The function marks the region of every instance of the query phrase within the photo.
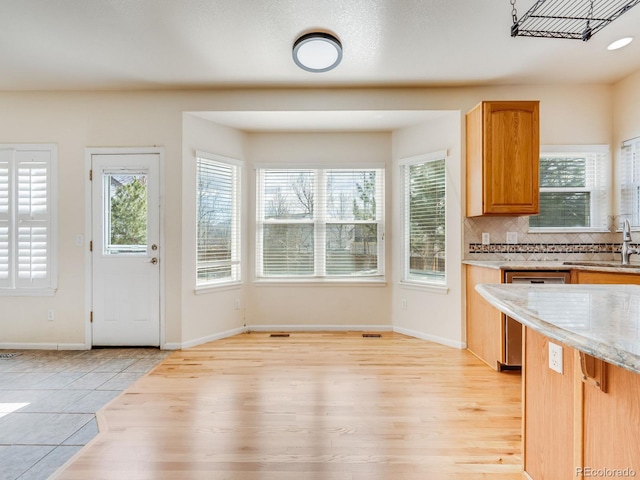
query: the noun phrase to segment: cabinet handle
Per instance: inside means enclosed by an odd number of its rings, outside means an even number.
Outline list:
[[[606,363],[603,361],[583,352],[579,352],[580,358],[580,364],[582,376],[582,380],[585,384],[594,386],[604,392],[606,392]]]

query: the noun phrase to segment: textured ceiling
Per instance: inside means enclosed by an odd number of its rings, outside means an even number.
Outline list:
[[[510,37],[511,5],[505,0],[0,0],[2,27],[0,31],[0,90],[94,90],[248,87],[362,87],[579,83],[612,83],[640,69],[640,7],[636,7],[596,34],[590,41]],[[296,67],[291,58],[291,46],[298,36],[312,30],[326,30],[338,35],[344,46],[344,61],[335,71],[311,74]],[[609,52],[605,48],[613,39],[630,35],[638,39],[621,51]],[[534,1],[517,0],[518,13],[524,14]]]

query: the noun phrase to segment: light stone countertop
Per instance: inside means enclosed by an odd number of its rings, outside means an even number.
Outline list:
[[[524,325],[566,345],[615,365],[625,368],[636,373],[640,373],[640,286],[632,285],[546,285],[482,284],[476,286],[476,290],[490,303],[507,315],[517,320]]]
[[[615,273],[640,274],[640,264],[634,263],[627,265],[621,265],[619,261],[581,261],[577,260],[567,261],[509,261],[505,260],[501,261],[491,260],[462,260],[463,264],[483,267],[485,268],[505,270],[527,270],[532,271],[536,270],[540,271],[549,270],[570,270],[574,269],[606,272]]]

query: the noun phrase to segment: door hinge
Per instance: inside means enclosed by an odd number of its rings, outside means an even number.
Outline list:
[[[91,241],[89,243],[89,247],[91,253],[93,250],[93,242]]]
[[[92,169],[90,169],[89,174],[89,180],[92,181],[93,174],[92,171],[93,173]]]
[[[93,311],[91,311],[90,314],[90,323],[93,323]]]

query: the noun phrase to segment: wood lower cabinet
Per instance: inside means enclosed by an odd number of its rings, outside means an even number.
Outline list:
[[[523,406],[524,471],[534,480],[555,480],[577,478],[574,462],[574,418],[575,402],[574,393],[576,381],[575,372],[575,350],[563,345],[563,374],[557,373],[548,367],[549,338],[529,328],[524,328]]]
[[[581,390],[583,409],[582,449],[584,477],[640,477],[640,382],[640,375],[617,366],[601,362],[605,373],[605,385],[603,390],[591,384],[583,384]],[[640,284],[640,275],[634,274],[600,272],[580,270],[573,270],[572,275],[572,283],[590,284]]]
[[[599,474],[600,477],[636,477],[640,475],[640,375],[611,364],[605,364],[606,372],[606,392],[592,385],[584,385],[584,439],[583,452],[585,475],[593,477],[595,472],[612,472],[606,475]]]
[[[468,217],[487,215],[530,215],[539,213],[539,101],[483,101],[466,115],[466,213]]]
[[[492,368],[498,370],[503,357],[503,348],[500,343],[503,336],[503,328],[502,313],[497,309],[489,304],[475,289],[476,285],[481,284],[502,283],[502,270],[466,265],[466,324],[467,346],[468,350]]]
[[[581,270],[571,270],[571,283],[586,284],[631,284],[640,285],[640,275],[631,273],[615,273]]]

